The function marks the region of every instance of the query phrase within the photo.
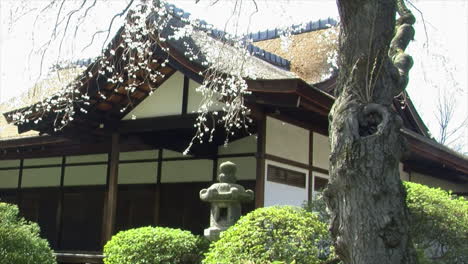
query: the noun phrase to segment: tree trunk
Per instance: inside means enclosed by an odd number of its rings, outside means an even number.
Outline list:
[[[334,239],[336,252],[344,263],[364,264],[417,263],[409,233],[408,212],[405,203],[405,192],[401,183],[399,173],[399,163],[404,147],[404,141],[399,132],[402,121],[391,108],[393,97],[403,91],[408,79],[408,72],[412,65],[412,58],[403,52],[415,33],[412,27],[415,19],[401,0],[337,0],[342,24],[339,51],[339,74],[336,92],[337,99],[330,113],[330,140],[331,146],[330,167],[331,181],[325,193],[325,197],[332,216],[330,229]],[[395,22],[397,9],[401,17]]]

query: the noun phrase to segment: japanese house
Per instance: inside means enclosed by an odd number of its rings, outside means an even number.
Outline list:
[[[258,74],[258,78],[247,80],[251,93],[245,99],[250,108],[254,123],[249,131],[238,131],[229,144],[224,146],[225,135],[223,128],[217,129],[212,142],[194,145],[188,156],[182,154],[195,133],[194,124],[200,96],[195,90],[204,79],[198,74],[203,68],[199,63],[186,59],[175,41],[169,43],[171,51],[168,64],[153,65],[166,75],[153,85],[157,90],[150,95],[148,86],[141,86],[133,92],[122,89],[115,90],[112,85],[98,79],[96,63],[91,63],[78,78],[82,84],[75,88],[89,91],[91,97],[87,113],[77,113],[73,121],[60,131],[54,131],[54,117],[45,115],[41,122],[32,122],[15,125],[10,117],[17,109],[2,104],[0,140],[0,200],[18,204],[23,215],[28,219],[39,223],[43,235],[57,251],[101,251],[103,244],[117,231],[147,225],[156,225],[182,228],[201,234],[208,225],[209,207],[199,200],[198,192],[216,180],[218,164],[230,160],[238,165],[238,179],[240,184],[255,191],[255,202],[243,207],[246,212],[256,207],[283,204],[301,205],[326,185],[328,178],[328,113],[334,101],[332,94],[336,79],[335,75],[325,79],[320,78],[328,69],[324,50],[327,46],[316,39],[335,22],[329,19],[310,23],[293,37],[307,44],[292,46],[289,52],[279,51],[279,34],[275,30],[251,34],[255,44],[249,48],[257,54],[250,60]],[[434,142],[410,101],[402,108],[397,100],[394,106],[405,122],[401,132],[408,142],[409,150],[401,164],[401,178],[449,190],[466,196],[468,192],[468,158]],[[24,95],[26,106],[35,104],[32,93]],[[97,96],[97,86],[107,95],[106,99]],[[132,107],[127,107],[130,99],[133,103]],[[113,43],[119,43],[118,34]],[[214,46],[219,40],[213,39]]]

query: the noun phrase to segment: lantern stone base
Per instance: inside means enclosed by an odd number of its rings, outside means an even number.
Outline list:
[[[215,241],[219,239],[220,235],[221,232],[226,230],[226,228],[222,229],[218,227],[210,227],[204,230],[204,235],[207,239],[211,241]]]

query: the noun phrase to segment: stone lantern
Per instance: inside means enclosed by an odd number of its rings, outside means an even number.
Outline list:
[[[221,164],[218,179],[219,183],[215,183],[207,189],[202,189],[200,192],[200,200],[211,203],[210,223],[210,227],[204,230],[205,237],[212,241],[219,239],[220,232],[225,230],[234,224],[241,217],[241,203],[251,201],[253,200],[254,194],[252,190],[245,190],[245,188],[238,184],[236,184],[236,165],[233,163],[228,161]]]

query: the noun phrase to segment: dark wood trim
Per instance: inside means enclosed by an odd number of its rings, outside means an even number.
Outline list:
[[[269,154],[265,154],[265,159],[266,159],[277,162],[292,166],[293,166],[304,169],[311,170],[315,172],[317,172],[325,174],[329,174],[329,171],[325,169],[313,166],[299,162],[280,157],[275,155]]]
[[[313,163],[313,131],[311,131],[309,130],[309,165],[310,167],[308,171],[309,176],[308,177],[308,201],[312,201],[313,196],[312,198],[313,187],[312,183],[314,179],[313,174],[313,169],[312,171]]]
[[[157,158],[153,159],[144,159],[128,160],[123,160],[119,161],[119,164],[123,164],[140,163],[146,163],[153,162],[157,162],[160,160]]]
[[[160,218],[161,198],[161,182],[162,172],[163,154],[163,150],[161,147],[158,151],[158,160],[156,185],[155,194],[155,198],[154,219],[154,226],[158,226],[160,222]]]
[[[200,160],[213,159],[213,155],[203,155],[199,156],[185,157],[163,158],[163,161],[171,161],[190,160]],[[214,156],[217,158],[226,158],[245,157],[255,157],[257,153],[251,152],[248,153],[228,154],[221,154]]]
[[[407,129],[401,129],[400,131],[406,139],[411,153],[403,162],[408,163],[407,159],[408,160],[413,160],[417,161],[426,160],[433,163],[444,170],[450,170],[456,171],[460,174],[468,175],[468,163],[466,157],[465,157],[430,139],[424,137],[418,134]],[[436,177],[437,175],[432,175]],[[435,172],[431,173],[435,174]]]
[[[66,160],[66,156],[62,156],[62,162],[60,179],[59,196],[59,197],[56,214],[56,246],[57,248],[61,248],[62,240],[62,232],[63,220],[64,194],[63,188],[64,186],[65,168]]]
[[[266,116],[263,114],[257,122],[257,151],[256,174],[255,199],[255,208],[259,208],[264,206],[265,188],[265,161],[266,139]]]
[[[61,164],[51,164],[49,165],[39,165],[27,166],[23,166],[23,169],[31,169],[46,168],[61,167]]]
[[[0,171],[5,170],[16,170],[20,169],[20,166],[16,166],[18,167],[6,167],[0,168]]]
[[[101,161],[99,162],[87,162],[75,163],[71,163],[65,164],[66,167],[81,166],[98,165],[107,165],[108,163],[108,161]]]
[[[184,74],[183,87],[182,105],[182,115],[183,115],[187,114],[189,94],[189,78],[185,75]]]
[[[184,115],[176,115],[157,117],[145,118],[133,120],[125,120],[120,122],[119,126],[118,131],[123,134],[127,133],[144,132],[150,132],[165,131],[179,129],[193,129],[193,125],[195,122],[198,114],[186,114]]]
[[[119,155],[120,151],[119,144],[120,135],[117,133],[112,133],[112,143],[110,156],[109,173],[109,179],[107,195],[106,219],[104,219],[105,223],[104,228],[104,241],[109,241],[114,233],[115,229],[116,214],[117,202],[118,180]]]

